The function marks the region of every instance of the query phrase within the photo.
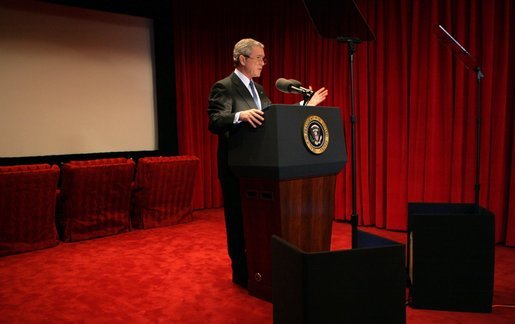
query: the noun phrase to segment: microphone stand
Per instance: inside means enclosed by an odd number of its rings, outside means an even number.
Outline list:
[[[307,106],[307,104],[310,100],[313,94],[308,92],[304,92],[302,93],[303,97],[303,106]]]
[[[477,127],[476,134],[476,164],[475,187],[475,210],[478,214],[480,209],[479,205],[480,179],[480,142],[481,140],[480,136],[481,124],[481,80],[484,76],[479,66],[475,67],[477,78],[477,116],[476,129]]]
[[[307,104],[310,100],[314,93],[312,90],[306,89],[300,86],[300,82],[298,86],[294,85],[290,85],[288,88],[289,93],[290,92],[294,91],[298,93],[302,94],[303,98],[303,106],[306,106]],[[297,82],[299,81],[294,80]]]
[[[350,115],[351,127],[351,149],[352,179],[352,203],[351,226],[351,232],[352,248],[358,247],[357,237],[358,239],[357,230],[358,223],[357,202],[357,184],[356,158],[356,126],[357,118],[355,112],[354,82],[354,55],[356,51],[356,44],[361,43],[360,38],[342,37],[338,37],[336,41],[343,43],[347,43],[348,47],[349,60],[350,82],[351,117]]]
[[[480,189],[480,159],[481,151],[480,153],[481,109],[481,80],[484,76],[476,59],[470,55],[470,54],[444,27],[440,25],[434,26],[434,31],[437,36],[444,45],[448,46],[465,65],[469,69],[476,72],[477,80],[477,99],[476,146],[476,164],[475,185],[474,189],[475,193],[475,199],[474,201],[476,213],[479,213],[480,206],[479,203],[480,195],[479,197]]]

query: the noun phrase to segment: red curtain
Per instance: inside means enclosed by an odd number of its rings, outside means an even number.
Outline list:
[[[475,194],[477,114],[477,75],[440,42],[433,31],[434,25],[441,24],[477,59],[485,77],[481,79],[480,186],[480,205],[496,214],[496,241],[515,246],[515,119],[514,115],[515,35],[515,5],[508,0],[486,2],[478,0],[430,1],[397,0],[393,1],[362,0],[356,2],[376,37],[375,41],[358,44],[354,59],[354,79],[356,102],[357,213],[361,224],[396,230],[407,230],[407,202],[434,202],[473,203]],[[179,147],[181,154],[196,155],[202,160],[194,200],[196,209],[222,206],[221,194],[216,174],[216,137],[207,131],[207,98],[212,84],[232,72],[232,48],[240,38],[251,37],[263,42],[269,62],[259,80],[274,103],[294,103],[301,98],[277,91],[274,86],[276,78],[282,77],[296,79],[315,88],[326,86],[331,92],[324,105],[341,107],[349,161],[337,179],[336,219],[349,219],[352,211],[350,96],[349,55],[347,45],[319,36],[300,0],[246,2],[226,1],[201,5],[197,0],[174,2],[174,37],[176,69]]]

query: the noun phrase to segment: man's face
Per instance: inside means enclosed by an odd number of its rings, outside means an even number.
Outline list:
[[[250,55],[248,56],[242,56],[242,64],[243,72],[249,79],[260,77],[261,72],[263,68],[266,63],[265,52],[264,54],[264,49],[259,46],[254,46]]]

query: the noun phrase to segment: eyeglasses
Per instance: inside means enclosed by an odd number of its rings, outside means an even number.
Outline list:
[[[247,55],[242,55],[248,59],[252,59],[256,60],[264,65],[266,65],[268,63],[268,59],[265,57],[257,56],[259,57],[251,57]]]

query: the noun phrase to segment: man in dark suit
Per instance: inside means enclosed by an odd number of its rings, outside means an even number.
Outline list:
[[[237,125],[241,123],[247,123],[255,128],[261,126],[264,120],[262,109],[272,104],[270,100],[266,95],[262,86],[253,82],[253,78],[260,77],[262,69],[267,64],[263,44],[253,39],[247,38],[239,41],[235,46],[233,52],[233,61],[236,69],[227,77],[215,83],[212,87],[208,102],[209,130],[214,133],[219,135],[218,152],[218,175],[222,188],[228,249],[228,253],[231,260],[232,272],[232,281],[237,284],[246,287],[248,278],[246,259],[243,220],[238,178],[233,174],[228,165],[228,139],[233,132],[237,131]],[[314,106],[323,101],[328,93],[327,89],[321,88],[313,94],[308,104]]]

